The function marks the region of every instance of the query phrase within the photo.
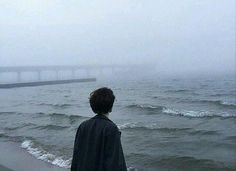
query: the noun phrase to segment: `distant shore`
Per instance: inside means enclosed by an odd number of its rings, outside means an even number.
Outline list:
[[[32,156],[22,149],[20,147],[17,143],[9,142],[1,142],[0,140],[0,149],[1,153],[0,158],[0,170],[3,171],[33,171],[31,170],[38,171],[69,171],[66,169],[58,167],[37,159]]]

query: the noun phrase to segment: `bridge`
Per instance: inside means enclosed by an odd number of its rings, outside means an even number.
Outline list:
[[[117,69],[132,69],[136,68],[136,69],[141,67],[143,66],[133,65],[62,65],[58,66],[54,65],[56,66],[12,66],[0,67],[0,82],[2,82],[1,79],[1,75],[4,73],[12,73],[16,76],[16,80],[12,83],[0,83],[0,88],[12,88],[16,87],[37,86],[47,85],[58,84],[65,84],[70,83],[81,82],[96,81],[96,78],[90,77],[90,72],[94,70],[101,74],[105,69],[109,69],[112,74]],[[24,82],[22,82],[23,73],[36,73],[36,81]],[[47,81],[42,79],[42,72],[46,72],[45,71],[55,72],[55,77],[57,77],[52,80],[47,80]],[[60,79],[60,72],[63,71],[69,71],[70,73],[70,78],[64,79]],[[75,73],[78,71],[85,71],[86,75],[85,78],[76,78]]]
[[[56,78],[58,81],[59,77],[59,71],[71,71],[71,75],[73,79],[75,76],[75,72],[79,70],[85,70],[87,74],[86,74],[88,78],[89,76],[89,72],[92,70],[98,70],[101,74],[103,69],[111,69],[112,73],[116,68],[127,68],[127,66],[115,65],[104,65],[100,66],[96,65],[97,66],[87,65],[79,65],[69,66],[63,65],[65,66],[59,65],[61,66],[16,66],[4,67],[0,67],[0,74],[3,73],[16,73],[17,75],[17,82],[21,82],[22,74],[22,73],[29,72],[33,72],[37,73],[37,77],[39,82],[41,79],[41,73],[44,71],[54,71],[56,74]]]

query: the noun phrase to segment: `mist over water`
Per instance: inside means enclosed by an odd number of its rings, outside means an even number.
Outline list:
[[[89,106],[88,97],[91,92],[97,88],[105,86],[110,87],[116,95],[116,99],[113,111],[110,116],[122,132],[122,142],[128,169],[147,170],[236,170],[236,145],[236,67],[235,0],[224,1],[220,0],[184,0],[146,1],[122,0],[118,1],[96,0],[88,2],[83,0],[77,1],[71,0],[63,1],[31,0],[12,1],[0,0],[0,71],[3,67],[14,66],[34,66],[68,66],[72,67],[65,70],[40,70],[40,80],[38,71],[23,71],[20,75],[16,72],[0,72],[0,84],[10,83],[73,79],[78,78],[97,78],[97,82],[5,89],[0,89],[0,141],[14,142],[26,152],[38,159],[66,169],[70,167],[75,133],[80,123],[94,116]],[[85,66],[90,69],[78,69],[73,73],[72,66]]]
[[[122,0],[118,2],[105,0],[88,2],[83,0],[79,1],[70,0],[65,2],[61,1],[50,2],[46,0],[41,1],[37,0],[32,1],[24,0],[19,2],[15,0],[11,1],[3,0],[0,3],[0,18],[1,24],[0,31],[1,37],[0,42],[1,46],[0,55],[0,66],[39,65],[111,65],[119,64],[128,65],[136,64],[155,65],[158,73],[169,74],[203,73],[207,74],[222,73],[234,73],[236,64],[235,57],[235,0],[229,0],[225,1],[217,0],[208,0],[204,1],[192,0],[184,0],[178,3],[174,0],[160,1],[146,1]]]

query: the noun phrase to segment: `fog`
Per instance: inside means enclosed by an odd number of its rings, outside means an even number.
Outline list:
[[[0,0],[0,66],[45,65],[112,65],[117,64],[122,65],[130,64],[155,65],[156,72],[165,73],[207,72],[212,73],[234,73],[236,65],[235,52],[235,0],[184,0],[180,1],[172,0],[121,0],[117,1],[99,0],[92,0],[88,1],[82,0],[66,0],[68,1],[56,0],[52,1],[46,0]]]

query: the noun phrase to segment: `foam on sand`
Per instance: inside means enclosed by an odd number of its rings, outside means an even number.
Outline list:
[[[22,148],[27,150],[28,152],[36,158],[40,160],[45,161],[57,166],[65,168],[69,168],[70,166],[71,161],[70,159],[66,160],[61,157],[58,157],[53,154],[50,153],[40,148],[34,147],[34,145],[32,141],[30,140],[26,140],[22,142],[21,146]]]

